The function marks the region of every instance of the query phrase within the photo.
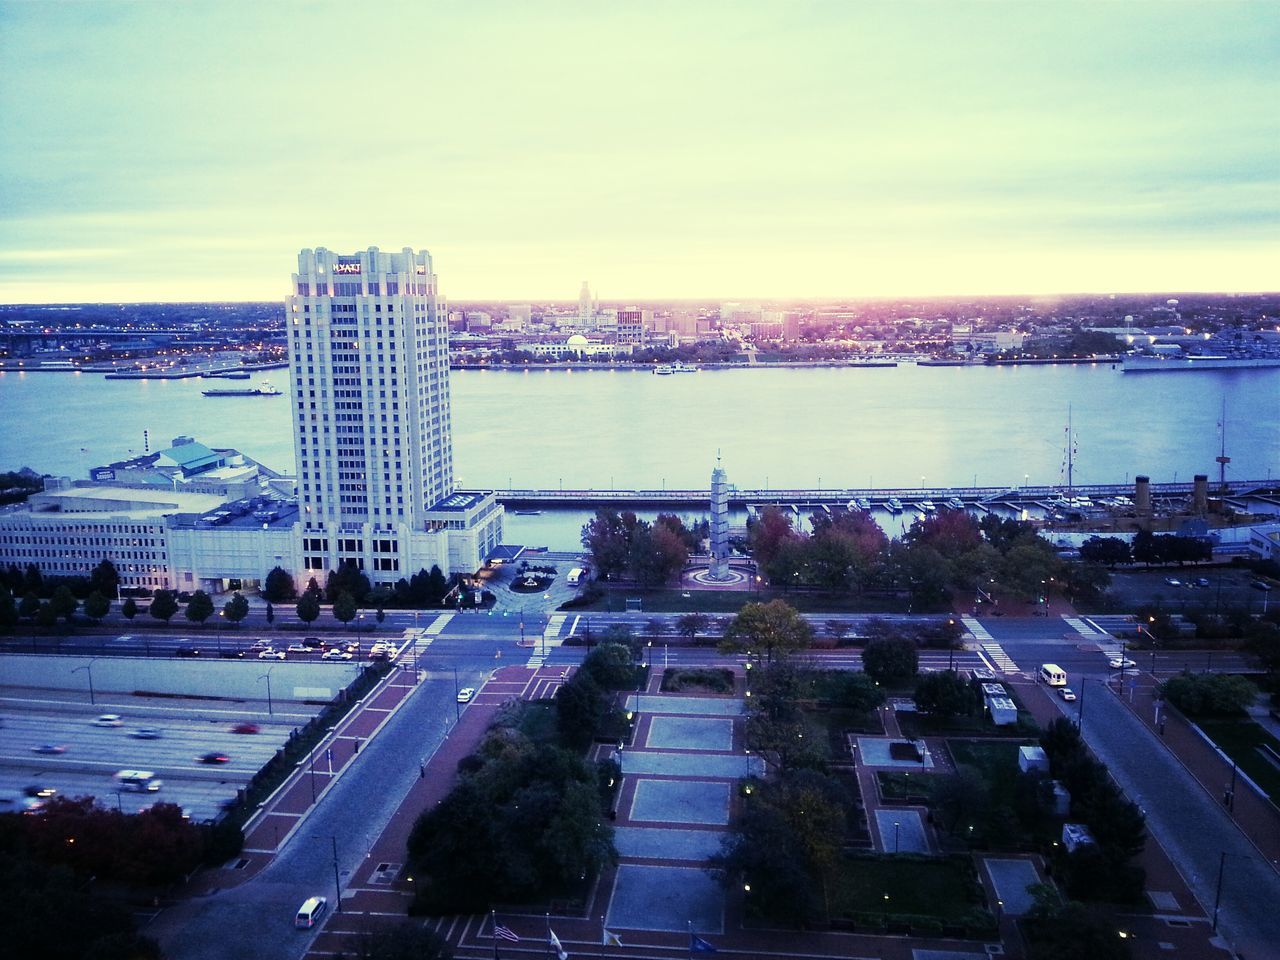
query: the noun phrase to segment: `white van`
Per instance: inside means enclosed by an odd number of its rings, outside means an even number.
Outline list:
[[[295,921],[295,927],[299,929],[308,929],[314,926],[323,916],[327,908],[327,898],[315,896],[306,900],[299,909]]]
[[[115,782],[120,788],[140,792],[158,792],[163,785],[161,780],[157,779],[153,772],[142,770],[120,770],[114,776]]]
[[[1040,680],[1052,687],[1061,687],[1067,685],[1067,675],[1060,667],[1052,663],[1046,663],[1041,666],[1039,673]]]
[[[569,571],[566,581],[568,585],[575,586],[579,584],[584,574],[584,570],[581,568],[574,568]]]

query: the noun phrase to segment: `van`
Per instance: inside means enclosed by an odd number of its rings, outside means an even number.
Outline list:
[[[131,790],[139,792],[158,792],[163,785],[161,780],[157,779],[153,772],[144,770],[120,770],[114,776],[115,782],[122,789]]]
[[[1060,687],[1067,685],[1067,675],[1060,667],[1052,663],[1046,663],[1041,666],[1039,674],[1040,679],[1051,687]]]
[[[321,919],[327,908],[327,899],[319,896],[308,898],[300,907],[295,920],[295,927],[299,929],[310,929]]]
[[[585,571],[581,568],[572,568],[567,575],[567,584],[571,586],[575,586],[579,584]]]

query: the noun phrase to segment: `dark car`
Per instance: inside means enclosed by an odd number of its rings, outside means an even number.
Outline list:
[[[1266,592],[1269,592],[1272,588],[1271,584],[1263,580],[1257,579],[1250,582],[1250,586],[1255,589]]]
[[[305,637],[302,641],[303,645],[309,648],[321,648],[325,645],[318,637]]]
[[[224,650],[219,653],[220,657],[229,659],[234,658],[243,658],[244,652],[240,650]]]
[[[200,657],[200,652],[198,649],[190,647],[178,647],[175,654],[179,657]]]
[[[46,755],[60,755],[66,752],[67,748],[63,745],[45,744],[32,747],[32,751],[37,754]]]
[[[197,758],[197,761],[202,764],[224,764],[230,761],[230,757],[223,753],[214,751],[204,754]]]

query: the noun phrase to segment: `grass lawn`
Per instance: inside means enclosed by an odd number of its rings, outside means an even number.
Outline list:
[[[839,869],[831,893],[832,916],[881,913],[927,916],[946,922],[960,921],[971,910],[982,903],[982,894],[971,868],[965,861],[949,858],[880,857],[876,858],[849,858]]]
[[[823,746],[824,755],[827,760],[839,762],[849,762],[851,756],[844,733],[850,731],[866,734],[881,735],[885,732],[877,714],[865,714],[843,709],[825,710],[804,710],[805,721]]]
[[[1246,719],[1233,720],[1206,720],[1198,722],[1201,729],[1275,802],[1280,802],[1280,768],[1268,761],[1257,748],[1265,744],[1280,754],[1280,742],[1256,722]]]
[[[995,742],[956,739],[947,741],[947,745],[957,765],[967,765],[976,767],[990,786],[992,803],[1011,802],[1014,782],[1019,772],[1018,761],[1020,742]]]
[[[702,691],[719,694],[733,693],[734,686],[733,675],[730,670],[713,668],[669,668],[664,671],[661,689],[665,692],[694,691]]]
[[[904,800],[922,798],[927,798],[940,775],[917,773],[913,776],[910,772],[878,771],[877,778],[881,796],[886,800]]]

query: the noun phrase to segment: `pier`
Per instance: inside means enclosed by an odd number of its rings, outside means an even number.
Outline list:
[[[897,498],[908,511],[919,501],[931,500],[938,506],[955,497],[967,507],[988,510],[998,506],[1015,509],[1046,504],[1060,497],[1101,497],[1132,496],[1135,484],[1131,483],[1062,486],[885,488],[730,489],[730,506],[737,508],[773,505],[802,512],[847,506],[850,501],[862,497],[871,501],[873,508],[884,509],[888,498]],[[509,488],[494,490],[499,502],[512,509],[624,507],[629,508],[709,508],[709,489],[568,489],[550,490]],[[1280,495],[1280,481],[1231,481],[1214,487],[1211,495],[1237,498],[1250,496],[1273,497]],[[1193,482],[1151,483],[1152,500],[1189,498],[1193,493]]]

